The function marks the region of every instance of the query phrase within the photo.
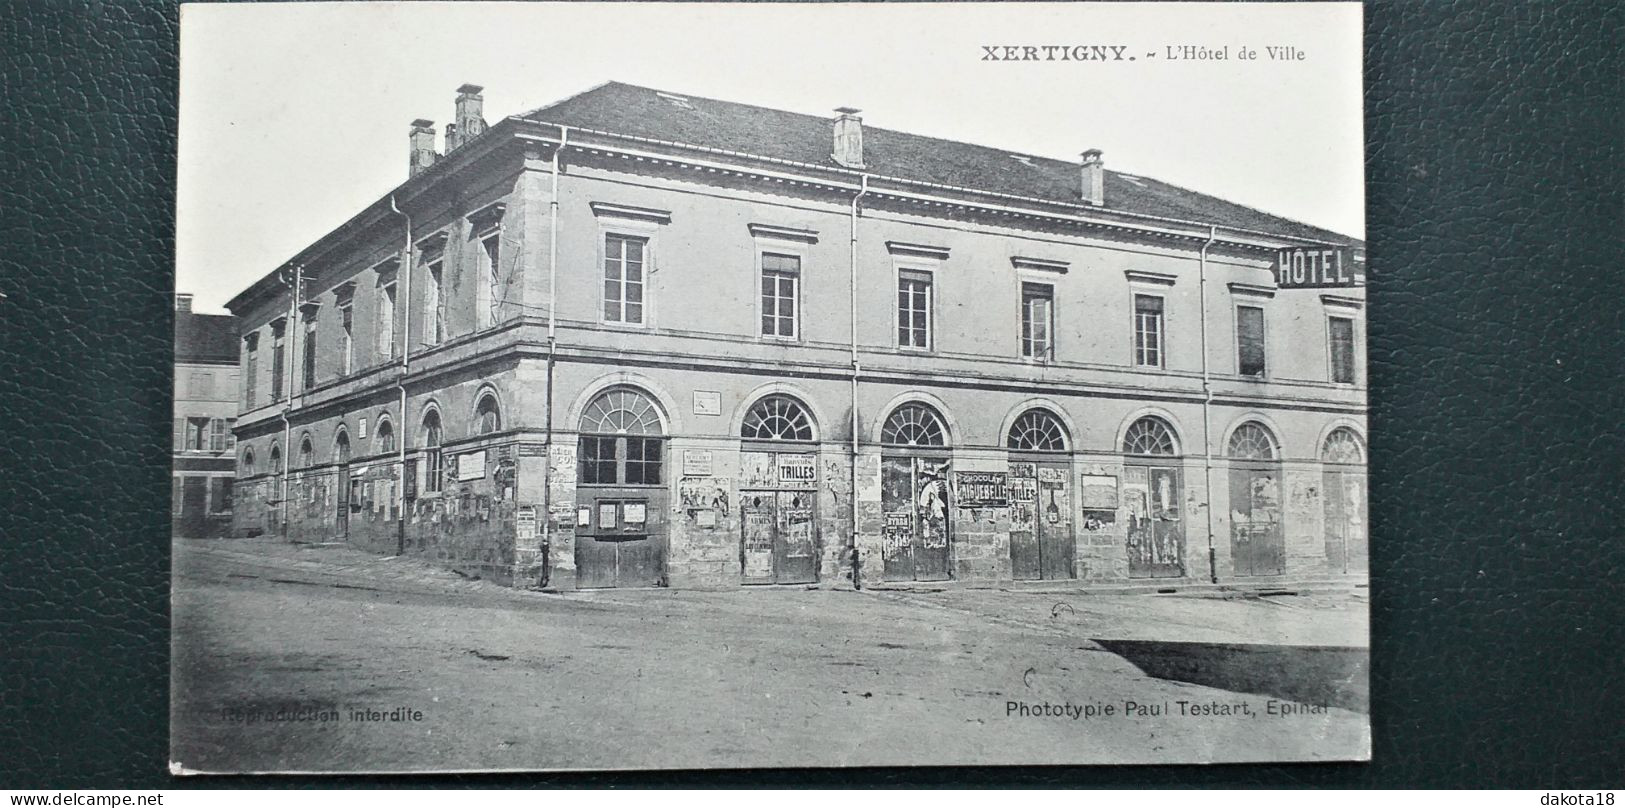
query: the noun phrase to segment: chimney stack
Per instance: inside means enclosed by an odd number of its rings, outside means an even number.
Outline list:
[[[835,110],[838,114],[833,125],[833,145],[832,158],[843,167],[858,169],[865,169],[862,126],[862,119],[857,115],[861,110],[848,107],[842,107]]]
[[[1098,206],[1104,205],[1104,178],[1103,155],[1102,151],[1098,149],[1091,149],[1082,153],[1081,183],[1081,196],[1085,203]]]
[[[424,119],[417,119],[411,122],[410,139],[410,150],[409,177],[414,176],[433,165],[439,157],[435,150],[436,133],[432,121]]]
[[[178,312],[188,313],[192,311],[193,295],[185,293],[177,293],[174,300],[175,306],[175,310]]]
[[[487,129],[483,114],[482,86],[466,83],[457,89],[453,124],[448,124],[446,151],[449,152],[479,137]],[[455,124],[455,131],[451,128]]]

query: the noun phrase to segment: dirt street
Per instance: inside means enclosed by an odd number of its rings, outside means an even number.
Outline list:
[[[338,546],[298,546],[272,540],[175,540],[172,760],[192,771],[378,771],[1294,760],[1365,759],[1371,744],[1364,709],[1366,604],[1348,595],[1276,600],[990,591],[864,592],[761,588],[721,592],[642,590],[557,595],[505,589],[406,559],[383,559]],[[1248,693],[1198,684],[1233,681]]]

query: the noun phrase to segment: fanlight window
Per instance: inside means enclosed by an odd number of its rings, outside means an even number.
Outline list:
[[[1177,454],[1176,444],[1172,428],[1165,422],[1159,418],[1149,416],[1138,419],[1130,426],[1125,436],[1123,450],[1127,455],[1148,455],[1169,456]]]
[[[1265,460],[1276,460],[1276,448],[1274,439],[1262,425],[1249,422],[1238,427],[1230,438],[1228,453],[1230,457],[1242,459]]]
[[[270,469],[271,473],[278,474],[282,473],[282,459],[279,447],[273,446],[270,452]]]
[[[940,417],[934,410],[922,404],[908,403],[896,408],[883,426],[881,440],[884,445],[905,446],[946,446],[946,433]]]
[[[340,429],[335,440],[335,457],[338,463],[348,463],[351,457],[351,446],[347,431]]]
[[[664,434],[656,406],[648,397],[637,391],[629,389],[613,389],[598,396],[587,408],[581,419],[581,431],[585,433],[610,434],[658,435]]]
[[[1065,430],[1054,414],[1042,409],[1032,409],[1022,413],[1011,427],[1007,440],[1008,447],[1012,449],[1040,451],[1066,451]]]
[[[301,468],[307,468],[311,466],[313,461],[313,448],[309,437],[305,436],[302,440],[299,449],[299,463]]]
[[[374,436],[377,446],[377,450],[384,453],[393,452],[396,448],[392,425],[388,420],[379,419]]]
[[[1338,427],[1328,435],[1322,450],[1322,460],[1326,462],[1357,464],[1365,461],[1365,453],[1362,441],[1354,431],[1346,427]]]
[[[243,459],[243,472],[242,476],[247,477],[254,476],[256,469],[256,459],[253,451],[250,449],[245,452]]]
[[[755,440],[810,441],[814,440],[812,421],[806,409],[798,400],[782,395],[771,395],[758,400],[745,417],[742,428],[742,437]]]

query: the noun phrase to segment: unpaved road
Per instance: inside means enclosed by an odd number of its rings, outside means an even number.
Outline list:
[[[1366,758],[1371,744],[1365,714],[1339,708],[1282,717],[1265,715],[1272,698],[1150,677],[1094,640],[1144,639],[1349,646],[1365,646],[1364,602],[1334,598],[1302,599],[1293,604],[1135,595],[1089,596],[965,590],[921,593],[754,589],[723,592],[631,591],[552,595],[503,589],[405,559],[381,559],[341,547],[294,546],[269,540],[182,540],[175,541],[172,761],[191,771],[381,771],[1299,760]],[[1112,707],[1113,714],[1081,718],[1008,716],[1010,703]],[[1179,703],[1226,705],[1233,715],[1182,715]],[[1165,709],[1164,715],[1125,715],[1126,703]],[[370,720],[354,711],[389,712],[416,720]]]

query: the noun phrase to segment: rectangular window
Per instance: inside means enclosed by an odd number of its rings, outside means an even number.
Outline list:
[[[213,397],[213,384],[214,378],[212,373],[204,372],[194,372],[190,374],[188,396],[195,399],[206,399]]]
[[[209,452],[224,452],[227,448],[227,419],[216,418],[209,421]]]
[[[480,254],[483,265],[483,275],[486,280],[486,305],[481,314],[483,327],[492,327],[500,322],[501,290],[500,263],[500,234],[492,234],[482,240]]]
[[[581,437],[580,442],[580,457],[578,461],[581,482],[587,484],[616,484],[617,480],[616,437]]]
[[[273,350],[271,399],[273,403],[284,399],[284,386],[286,373],[285,342],[285,323],[275,323],[273,327]]]
[[[661,483],[661,463],[662,443],[659,439],[637,438],[626,438],[625,483],[629,485],[656,485]]]
[[[302,391],[307,391],[316,385],[317,341],[316,320],[314,316],[308,316],[305,320],[302,365]]]
[[[643,325],[645,300],[645,268],[647,240],[640,238],[608,234],[605,243],[604,282],[604,322]]]
[[[899,275],[897,320],[898,324],[898,345],[903,348],[931,349],[931,314],[933,289],[931,273],[904,269]]]
[[[438,259],[427,264],[427,288],[425,292],[425,304],[424,343],[430,345],[438,345],[445,337],[442,261]]]
[[[1164,314],[1163,297],[1148,295],[1134,295],[1134,314],[1135,365],[1143,367],[1162,367],[1165,359],[1164,353],[1163,322]]]
[[[256,406],[257,380],[257,335],[251,335],[245,342],[244,375],[245,379],[244,394],[244,409],[251,409]]]
[[[353,311],[353,306],[348,303],[339,308],[340,317],[341,337],[340,370],[341,374],[347,376],[354,371]]]
[[[184,447],[188,451],[207,451],[209,447],[210,426],[214,419],[202,418],[187,418]]]
[[[392,359],[398,356],[399,344],[395,330],[396,292],[396,285],[392,283],[382,286],[378,304],[378,333],[377,355],[382,360]]]
[[[441,491],[444,471],[443,451],[437,446],[427,448],[424,467],[425,472],[424,491],[430,493]]]
[[[1047,284],[1022,282],[1021,341],[1022,356],[1045,361],[1053,359],[1053,285]]]
[[[1238,306],[1236,310],[1237,345],[1239,372],[1242,376],[1264,377],[1266,372],[1265,327],[1263,308],[1252,306]]]
[[[1354,322],[1351,318],[1329,317],[1331,361],[1331,374],[1333,383],[1353,384],[1355,380],[1354,353]]]
[[[797,256],[763,253],[761,259],[762,336],[793,339],[797,337],[797,287],[799,279],[801,259]]]

